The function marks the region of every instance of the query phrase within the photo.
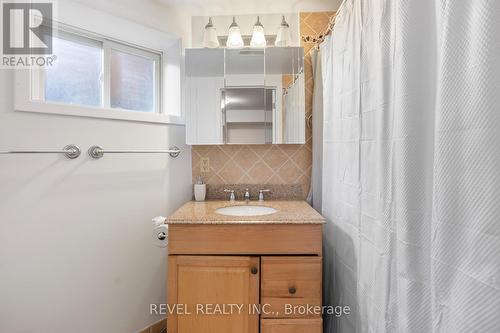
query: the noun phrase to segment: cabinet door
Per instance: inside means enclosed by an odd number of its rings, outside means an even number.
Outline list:
[[[195,145],[214,144],[223,144],[222,129],[221,92],[224,85],[224,77],[188,77],[186,80],[186,97],[185,101],[186,113],[186,134],[187,144]]]
[[[260,261],[259,257],[226,256],[169,256],[168,272],[168,297],[169,311],[176,304],[180,313],[167,315],[168,333],[258,333],[258,315],[249,313],[249,305],[259,304],[259,289]],[[235,305],[242,306],[241,312]],[[179,304],[185,305],[185,310],[181,308]],[[217,305],[222,313],[216,310]]]

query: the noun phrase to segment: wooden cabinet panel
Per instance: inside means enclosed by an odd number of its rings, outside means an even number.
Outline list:
[[[171,309],[174,304],[185,304],[188,314],[170,314],[167,321],[169,333],[258,333],[258,315],[249,313],[247,306],[251,304],[259,304],[259,275],[260,257],[223,256],[169,256],[168,291],[168,303]],[[208,307],[204,307],[202,312],[198,311],[200,305],[217,305],[221,306],[231,304],[246,305],[241,312],[234,308],[231,314],[209,314]]]
[[[268,317],[273,318],[278,317],[283,318],[320,317],[319,308],[314,311],[306,306],[320,306],[322,295],[322,257],[262,257],[261,288],[262,304],[270,304],[272,314],[263,314],[263,317]],[[289,310],[292,306],[294,311],[287,311],[287,304]]]
[[[322,319],[318,318],[319,319],[263,319],[261,322],[261,333],[322,333]]]
[[[322,255],[322,225],[316,224],[279,224],[275,225],[263,224],[222,224],[218,225],[186,224],[169,224],[169,243],[168,248],[169,254],[217,254],[226,255],[230,254],[257,255],[293,254],[302,255]]]

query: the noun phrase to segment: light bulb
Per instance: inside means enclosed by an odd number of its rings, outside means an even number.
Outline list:
[[[233,21],[229,28],[228,34],[228,38],[226,44],[227,48],[241,48],[245,45],[244,44],[239,27],[235,20],[235,17],[233,17]]]
[[[277,37],[275,42],[275,46],[282,46],[284,47],[290,45],[291,41],[291,37],[289,25],[286,21],[285,16],[282,16],[282,21],[280,26],[278,30]]]
[[[258,15],[257,20],[257,21],[254,26],[251,40],[250,45],[252,47],[264,48],[267,44],[265,36],[264,29],[263,25],[261,24],[259,16]]]
[[[208,24],[205,27],[204,33],[203,46],[209,48],[215,48],[219,47],[219,43],[217,35],[216,29],[212,22],[212,18],[210,16]]]

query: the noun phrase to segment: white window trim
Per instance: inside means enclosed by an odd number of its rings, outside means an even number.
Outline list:
[[[106,39],[110,46],[118,48],[124,44],[125,52],[132,53],[126,45],[147,50],[151,50],[160,55],[160,91],[156,92],[155,97],[159,104],[159,113],[152,113],[100,107],[96,107],[43,101],[44,90],[33,90],[33,81],[42,82],[39,70],[15,70],[15,111],[30,112],[120,120],[185,125],[184,116],[181,109],[181,43],[179,38],[117,17],[76,4],[66,8],[60,8],[59,13],[66,18],[66,22],[54,21],[54,31],[56,35],[59,30],[78,34],[78,31],[85,31],[85,37],[95,35],[97,40],[101,37]],[[82,15],[80,11],[93,12],[88,14],[96,20],[85,20],[86,15]],[[101,17],[100,21],[96,16]]]

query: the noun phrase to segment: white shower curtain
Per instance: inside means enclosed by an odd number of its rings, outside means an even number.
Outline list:
[[[321,47],[324,85],[323,186],[322,211],[328,222],[325,227],[325,266],[324,273],[325,305],[350,305],[351,314],[338,317],[325,315],[325,332],[413,332],[417,333],[500,332],[500,19],[500,0],[345,0],[339,12],[333,34]]]
[[[321,212],[322,198],[322,182],[323,134],[323,86],[321,62],[322,62],[321,55],[319,50],[311,50],[311,56],[313,79],[313,92],[311,122],[306,125],[312,125],[312,159],[311,182],[310,191],[307,200],[317,212]]]

